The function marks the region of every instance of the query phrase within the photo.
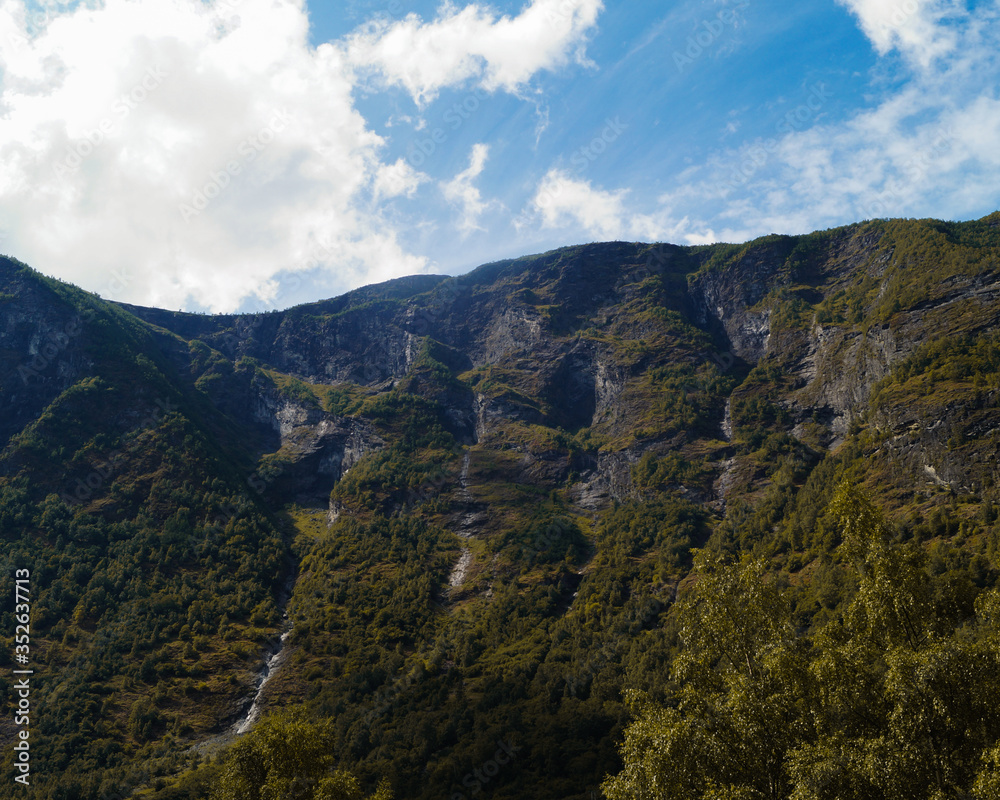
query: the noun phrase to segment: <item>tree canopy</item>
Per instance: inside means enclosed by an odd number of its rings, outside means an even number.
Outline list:
[[[790,612],[789,591],[768,575],[765,561],[745,556],[733,562],[708,549],[697,552],[694,563],[695,585],[679,608],[682,649],[670,670],[674,688],[668,705],[657,704],[638,692],[628,697],[634,719],[626,729],[621,749],[625,769],[603,784],[608,800],[687,798],[738,800],[902,800],[1000,797],[1000,713],[1000,654],[997,629],[1000,595],[995,589],[980,595],[970,617],[944,595],[927,569],[925,551],[912,543],[895,540],[881,513],[862,492],[844,483],[830,505],[844,532],[841,548],[858,574],[858,589],[843,613],[814,631],[797,631]]]
[[[221,775],[211,800],[362,800],[364,796],[357,778],[348,771],[336,768],[328,734],[323,725],[310,722],[288,712],[266,717],[250,732],[229,749]],[[393,794],[384,780],[367,800],[392,800]]]

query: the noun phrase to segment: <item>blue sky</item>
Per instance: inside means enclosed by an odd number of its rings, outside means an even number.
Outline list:
[[[1000,3],[933,0],[699,0],[651,3],[581,0],[441,4],[424,0],[351,0],[341,3],[293,0],[115,0],[35,3],[7,0],[0,14],[0,250],[108,298],[164,307],[216,311],[278,309],[407,273],[462,273],[481,263],[584,241],[615,239],[693,243],[743,240],[771,232],[800,233],[876,216],[975,218],[996,210],[1000,171]]]

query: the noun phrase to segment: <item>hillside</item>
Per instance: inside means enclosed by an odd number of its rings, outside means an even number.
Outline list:
[[[787,594],[789,628],[808,635],[843,617],[866,585],[845,546],[844,514],[831,508],[838,485],[854,485],[885,512],[885,539],[922,555],[919,570],[951,629],[973,628],[977,604],[997,583],[1000,426],[1000,215],[972,222],[877,220],[798,237],[771,236],[745,244],[684,247],[617,242],[579,246],[480,267],[464,276],[405,278],[281,312],[213,317],[116,304],[41,275],[13,259],[0,260],[0,537],[4,596],[14,597],[14,569],[31,571],[34,798],[207,798],[220,777],[230,728],[247,717],[266,654],[282,651],[259,697],[263,713],[288,708],[315,724],[325,752],[369,793],[386,778],[398,798],[592,798],[623,765],[618,749],[630,724],[627,691],[644,690],[651,702],[671,707],[684,689],[675,666],[686,647],[684,605],[711,571],[691,553],[697,547],[735,563],[749,553]],[[1,759],[12,775],[14,605],[0,614]]]

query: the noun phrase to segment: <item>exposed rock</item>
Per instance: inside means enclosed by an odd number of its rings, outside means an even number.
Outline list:
[[[601,453],[587,462],[589,468],[582,472],[580,480],[570,487],[570,496],[574,502],[582,508],[592,511],[603,507],[613,500],[623,501],[633,496],[634,488],[631,477],[631,468],[639,457],[634,453],[626,451],[617,453]]]
[[[467,547],[463,547],[458,561],[452,571],[449,577],[449,587],[453,590],[460,588],[464,582],[473,562],[473,556],[471,550]]]
[[[261,482],[268,484],[267,491],[278,498],[309,504],[326,504],[333,485],[365,455],[383,448],[385,444],[368,422],[357,418],[336,416],[288,399],[272,387],[261,387],[259,383],[254,408],[254,420],[270,425],[280,436],[281,472],[275,475],[267,474],[260,475]],[[335,519],[338,511],[330,507]]]

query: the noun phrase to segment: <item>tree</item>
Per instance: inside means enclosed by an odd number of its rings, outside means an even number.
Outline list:
[[[818,738],[797,748],[788,767],[795,783],[794,800],[863,800],[879,798],[940,798],[968,796],[982,752],[1000,735],[995,708],[998,687],[996,654],[989,648],[983,617],[975,621],[949,619],[934,608],[934,587],[925,567],[925,552],[911,543],[893,542],[882,514],[863,493],[845,484],[840,487],[831,506],[844,531],[843,548],[860,575],[859,588],[842,619],[833,621],[815,636],[816,654],[809,669],[820,691],[814,713]]]
[[[349,772],[334,768],[334,758],[324,726],[297,719],[293,713],[285,713],[265,717],[247,734],[229,749],[221,777],[213,795],[213,800],[335,800],[363,800],[363,793],[357,779]],[[384,780],[369,800],[392,800],[392,792]]]
[[[695,588],[680,606],[682,651],[672,666],[671,678],[678,686],[673,707],[661,708],[632,692],[628,702],[637,719],[627,728],[621,752],[626,766],[621,774],[607,779],[602,789],[610,800],[685,797],[722,798],[726,800],[777,799],[787,796],[788,788],[784,765],[787,752],[808,731],[798,697],[803,694],[804,654],[792,631],[786,594],[766,572],[765,562],[745,556],[736,564],[728,564],[716,552],[696,551],[694,562]]]
[[[936,588],[919,546],[894,540],[881,513],[862,492],[846,484],[839,488],[830,507],[844,532],[841,552],[859,574],[858,589],[841,614],[811,635],[793,632],[787,599],[763,562],[745,557],[734,565],[704,550],[695,555],[696,587],[679,609],[682,649],[670,670],[677,687],[669,707],[661,708],[633,692],[628,700],[636,719],[627,727],[621,748],[624,770],[602,786],[609,800],[684,798],[738,800],[938,800],[966,798],[1000,799],[1000,716],[995,708],[1000,689],[1000,594],[995,589],[977,598],[974,618],[967,619],[934,602]]]

